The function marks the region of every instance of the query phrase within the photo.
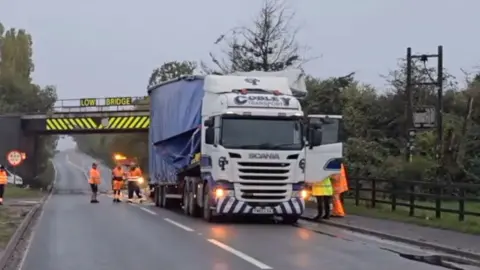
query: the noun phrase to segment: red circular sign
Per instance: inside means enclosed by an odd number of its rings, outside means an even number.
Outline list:
[[[9,152],[8,152],[7,156],[7,160],[11,166],[17,166],[21,164],[23,160],[21,151],[13,150]]]

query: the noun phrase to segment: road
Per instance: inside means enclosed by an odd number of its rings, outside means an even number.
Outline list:
[[[362,270],[381,269],[397,270],[410,269],[420,270],[446,269],[406,259],[384,248],[398,250],[408,253],[427,254],[414,248],[364,237],[342,230],[327,228],[320,233],[304,228],[274,224],[210,224],[172,212],[146,205],[113,204],[108,196],[102,194],[99,204],[90,204],[88,193],[54,194],[47,202],[36,226],[20,269],[25,270],[106,270],[157,269],[180,270],[232,270],[265,269],[291,270],[296,269]],[[57,187],[62,190],[88,190],[85,172],[92,160],[87,156],[71,151],[58,154],[54,160],[57,171]],[[101,168],[104,175],[108,175],[108,168]],[[103,188],[108,189],[108,182],[105,178]]]

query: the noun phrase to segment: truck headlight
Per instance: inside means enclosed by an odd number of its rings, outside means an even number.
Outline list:
[[[309,194],[308,190],[304,189],[297,191],[292,191],[292,197],[301,198],[305,200],[307,200],[310,194]]]
[[[140,184],[144,183],[144,178],[143,177],[139,177],[137,180],[138,183]]]
[[[215,197],[218,198],[229,197],[233,197],[234,195],[234,191],[232,190],[228,190],[221,188],[216,188],[215,191]]]

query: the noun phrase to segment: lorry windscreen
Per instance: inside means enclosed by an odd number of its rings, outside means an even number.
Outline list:
[[[301,150],[303,147],[303,125],[301,119],[287,118],[263,118],[245,117],[243,118],[223,118],[221,126],[221,137],[220,142],[225,148],[234,149],[251,149],[274,150]]]

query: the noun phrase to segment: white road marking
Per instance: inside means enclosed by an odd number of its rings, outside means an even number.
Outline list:
[[[29,237],[27,241],[27,245],[21,260],[17,268],[19,270],[23,270],[25,262],[30,250],[31,246],[32,243],[35,236],[36,228],[39,225],[44,213],[44,209],[49,201],[53,194],[53,192],[48,195],[48,196],[45,201],[43,206],[42,207],[40,214],[37,220],[35,221],[36,223],[32,229]],[[55,185],[57,181],[58,176],[58,172],[56,168],[55,163],[51,160],[54,172],[54,176],[53,185]]]
[[[168,218],[164,218],[164,220],[178,227],[190,232],[194,231],[193,229],[177,222],[172,220]]]
[[[215,245],[220,248],[229,252],[246,261],[252,264],[261,269],[273,269],[271,266],[267,265],[252,257],[221,242],[214,239],[207,239],[207,241]]]
[[[157,215],[157,213],[151,210],[144,207],[139,207],[140,209],[148,213],[153,215]]]
[[[87,180],[89,178],[85,168],[83,168],[80,166],[71,162],[71,161],[68,154],[67,153],[66,158],[67,163],[68,163],[72,166],[80,170],[84,175]]]

